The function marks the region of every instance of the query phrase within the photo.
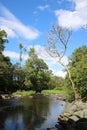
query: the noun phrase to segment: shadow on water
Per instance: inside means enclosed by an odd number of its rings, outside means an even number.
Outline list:
[[[79,120],[77,121],[73,121],[75,120],[70,119],[67,121],[60,121],[58,126],[58,130],[87,130],[87,118],[79,118]]]
[[[65,105],[65,102],[59,101],[52,97],[40,95],[34,95],[33,97],[29,98],[30,97],[25,97],[22,99],[17,99],[5,101],[6,103],[7,104],[3,103],[2,107],[0,104],[0,108],[4,108],[5,109],[0,109],[0,130],[47,130],[48,127],[54,127],[57,121],[57,119],[58,115],[62,113],[64,109],[64,106],[60,105],[63,104]],[[0,102],[1,104],[1,100]]]

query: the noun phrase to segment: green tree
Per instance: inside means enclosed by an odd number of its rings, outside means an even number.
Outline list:
[[[0,29],[0,53],[1,55],[5,47],[4,45],[7,41],[8,43],[7,34],[4,30],[3,30]]]
[[[64,86],[64,79],[62,77],[56,76],[51,76],[51,82],[50,86],[52,86],[52,88],[58,89],[62,89]]]
[[[3,54],[4,49],[5,47],[5,43],[8,42],[7,35],[7,34],[4,30],[0,30],[0,90],[3,91],[7,92],[8,90],[11,91],[12,79],[13,79],[12,72],[12,65],[10,61],[9,57],[5,57]]]
[[[4,57],[3,60],[5,61],[2,61],[2,66],[0,66],[0,90],[4,92],[11,92],[13,88],[12,89],[13,81],[13,72],[12,74],[13,70],[12,65],[10,61],[9,57]]]
[[[5,58],[2,52],[4,51],[5,45],[4,46],[5,42],[9,41],[7,39],[7,35],[5,31],[4,30],[0,30],[0,75],[3,75],[3,72],[4,70],[7,66],[6,62],[4,62],[4,58]]]
[[[71,72],[73,81],[82,97],[82,98],[86,98],[87,100],[87,46],[84,46],[77,48],[72,54],[70,58],[70,62],[68,66],[68,67]],[[68,82],[69,84],[69,81]]]
[[[25,68],[26,72],[26,79],[25,77],[26,81],[25,82],[27,85],[28,87],[28,82],[31,87],[31,89],[35,90],[36,92],[40,92],[44,89],[48,89],[49,85],[50,77],[50,70],[49,72],[48,67],[46,63],[41,59],[39,59],[36,53],[34,48],[31,48],[29,52],[29,57],[27,61],[26,62]]]
[[[25,72],[23,67],[22,66],[21,68],[19,63],[16,63],[13,68],[14,68],[13,71],[13,80],[14,86],[14,90],[21,90],[25,89],[25,84],[24,86],[25,78]]]

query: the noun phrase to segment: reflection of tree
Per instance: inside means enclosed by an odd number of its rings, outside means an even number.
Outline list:
[[[1,110],[0,112],[0,129],[4,129],[4,124],[6,116],[5,113],[4,114]]]
[[[33,99],[31,99],[25,100],[25,104],[26,106],[23,116],[24,121],[26,128],[27,129],[31,130],[35,130],[36,127],[40,127],[41,125],[45,120],[46,119],[49,108],[49,99],[46,99],[48,98],[40,95],[36,96],[38,97],[33,97]]]
[[[13,103],[12,105],[10,101],[3,101],[4,103],[2,109],[2,111],[0,111],[0,129],[1,129],[5,130],[3,129],[8,130],[9,129],[14,130],[12,129],[17,130],[23,130],[22,125],[23,127],[22,114],[23,110],[23,106],[21,105],[15,106],[18,104],[14,105],[16,104],[13,105]],[[15,100],[13,102],[17,103],[15,101]]]
[[[22,101],[22,100],[16,100],[12,101],[12,102],[10,105],[8,101],[7,106],[2,110],[4,111],[0,111],[0,129],[2,128],[4,130],[25,130],[23,129],[30,130],[35,130],[36,127],[40,127],[45,120],[48,114],[49,109],[49,105],[50,101],[49,98],[43,96],[37,95],[32,98],[28,98],[28,97],[23,99],[23,100],[23,104],[22,105],[20,101]]]

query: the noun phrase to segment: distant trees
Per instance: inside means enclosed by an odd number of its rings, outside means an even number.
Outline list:
[[[52,75],[51,74],[51,79],[49,85],[49,91],[51,89],[62,90],[64,87],[64,78],[58,76]]]
[[[0,91],[6,92],[6,93],[15,91],[19,89],[22,90],[35,90],[36,92],[40,92],[45,89],[60,89],[65,86],[66,86],[69,88],[69,92],[71,90],[70,86],[72,87],[76,99],[78,95],[80,94],[83,99],[87,99],[87,46],[83,46],[76,49],[72,54],[69,59],[69,64],[67,65],[63,64],[62,59],[64,57],[67,47],[71,35],[71,31],[69,30],[64,29],[60,27],[57,27],[57,28],[53,26],[53,27],[50,33],[49,33],[47,50],[49,54],[53,57],[57,58],[59,63],[64,67],[67,72],[67,74],[65,80],[65,82],[63,78],[55,76],[52,73],[49,69],[47,65],[42,59],[38,58],[38,56],[36,53],[34,48],[31,48],[29,51],[28,59],[27,59],[25,64],[24,67],[21,63],[23,58],[23,52],[27,51],[26,50],[21,43],[19,46],[20,50],[19,61],[20,62],[13,65],[10,60],[10,58],[3,55],[3,52],[5,47],[5,43],[8,42],[7,35],[5,31],[4,30],[0,30]]]
[[[26,50],[20,42],[19,47],[20,51],[19,58],[19,63],[13,64],[11,62],[9,57],[5,57],[3,54],[3,52],[5,47],[4,43],[5,44],[7,41],[8,43],[7,34],[4,30],[0,30],[0,91],[5,92],[5,93],[12,92],[18,90],[35,90],[36,92],[40,92],[44,89],[52,89],[56,86],[55,82],[53,85],[54,78],[53,80],[53,76],[51,72],[48,68],[47,64],[41,59],[39,59],[36,53],[34,48],[32,48],[30,49],[28,58],[24,66],[22,64],[23,56],[23,52],[27,51]]]
[[[14,90],[19,89],[17,90],[21,89],[20,90],[26,89],[25,86],[24,81],[25,83],[25,76],[26,76],[24,68],[22,64],[22,60],[24,63],[23,59],[24,61],[23,57],[24,59],[24,52],[26,52],[26,48],[24,48],[24,47],[21,42],[19,45],[20,52],[19,53],[19,62],[18,62],[15,64],[13,66],[14,70],[13,68],[13,80],[14,86]]]
[[[25,85],[24,86],[25,76],[26,75],[23,67],[20,67],[20,63],[17,63],[13,65],[13,81],[14,91],[19,90],[23,90]]]
[[[48,67],[46,63],[41,59],[39,59],[36,53],[34,48],[31,48],[29,52],[29,56],[26,62],[25,67],[26,74],[25,81],[25,85],[30,86],[31,89],[37,91],[35,92],[40,92],[44,89],[48,89],[49,88],[50,74],[51,74],[49,70],[48,71]]]

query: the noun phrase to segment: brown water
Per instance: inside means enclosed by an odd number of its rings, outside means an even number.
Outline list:
[[[52,96],[47,96],[39,95],[37,96],[32,97],[34,98],[25,97],[22,99],[16,99],[4,101],[0,101],[0,130],[47,130],[48,127],[55,127],[56,122],[57,124],[58,115],[60,115],[63,111],[65,106],[65,102],[56,100],[56,98]]]

